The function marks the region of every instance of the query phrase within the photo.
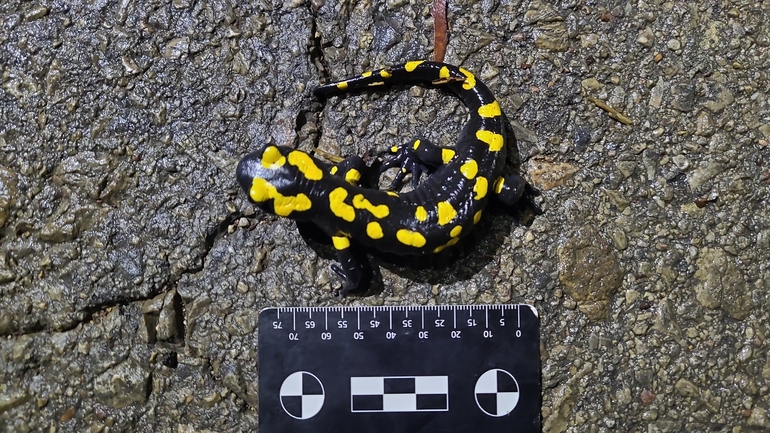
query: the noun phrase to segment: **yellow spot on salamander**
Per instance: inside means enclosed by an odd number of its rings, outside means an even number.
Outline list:
[[[499,151],[503,148],[504,142],[503,136],[494,132],[485,130],[477,130],[476,135],[477,139],[487,144],[491,151],[495,152]]]
[[[383,204],[378,205],[374,205],[361,194],[358,194],[354,196],[352,203],[356,209],[366,210],[370,212],[373,216],[380,219],[384,218],[388,216],[390,212],[388,206]]]
[[[343,202],[348,197],[348,192],[342,187],[338,187],[330,192],[329,195],[330,209],[334,215],[346,221],[351,222],[355,220],[355,209],[351,206]]]
[[[277,191],[274,186],[273,186],[263,178],[255,177],[252,182],[252,185],[249,192],[250,197],[254,202],[258,203],[262,203],[268,201]]]
[[[422,206],[417,206],[415,213],[415,217],[418,221],[423,222],[427,220],[428,216],[426,209]]]
[[[337,171],[338,171],[338,167],[337,166],[333,166],[332,168],[331,166],[330,172],[332,175],[336,175]]]
[[[391,196],[398,197],[399,197],[399,194],[395,192],[391,191],[387,191],[386,193]]]
[[[352,168],[345,174],[345,179],[348,183],[356,185],[360,180],[361,178],[361,173],[356,169]]]
[[[398,241],[405,245],[414,247],[419,248],[423,247],[426,243],[425,237],[421,234],[417,232],[406,229],[399,229],[396,233],[396,237]]]
[[[501,176],[496,179],[496,180],[493,186],[494,190],[496,194],[500,194],[502,192],[504,185],[504,178]]]
[[[372,75],[372,71],[366,71],[361,74],[362,77],[367,78],[365,77],[370,77]]]
[[[350,247],[350,239],[344,236],[333,236],[332,239],[334,247],[337,250],[342,250],[346,249]]]
[[[501,109],[497,101],[493,101],[493,102],[482,106],[478,109],[478,113],[481,117],[486,118],[493,118],[502,115]]]
[[[448,164],[455,155],[455,151],[451,149],[444,148],[443,150],[442,148],[442,160],[444,164]]]
[[[480,200],[484,198],[487,194],[488,190],[488,181],[486,177],[481,176],[476,178],[476,182],[473,189],[476,195],[474,197],[475,200]]]
[[[437,207],[438,209],[438,224],[442,226],[446,225],[453,220],[457,216],[457,212],[453,206],[449,202],[443,201],[439,202]]]
[[[307,195],[301,193],[295,196],[285,196],[278,192],[274,186],[262,178],[254,178],[249,193],[252,200],[257,203],[263,203],[269,200],[273,200],[274,213],[279,216],[288,216],[295,211],[304,211],[310,209],[312,204]]]
[[[414,150],[418,150],[419,146],[420,146],[421,140],[417,139],[418,140],[415,140],[413,144],[413,148]]]
[[[398,151],[398,146],[392,146],[390,150],[393,153],[397,153]]]
[[[459,68],[460,72],[464,74],[466,77],[465,81],[462,86],[464,90],[469,90],[475,87],[476,85],[476,79],[474,75],[470,72],[467,70],[463,68]]]
[[[482,216],[482,210],[478,210],[474,215],[473,220],[474,224],[478,223],[480,220]]]
[[[458,226],[460,225],[456,226],[450,231],[450,236],[454,238],[459,237],[462,231],[462,226]]]
[[[467,179],[473,179],[476,175],[478,171],[478,165],[476,161],[471,159],[461,165],[460,170]]]
[[[300,193],[295,196],[293,195],[279,195],[273,199],[273,212],[279,216],[288,216],[295,211],[301,212],[309,209],[314,205],[305,194]]]
[[[379,239],[384,236],[383,231],[381,225],[377,222],[371,222],[367,224],[366,232],[368,236],[372,239]]]
[[[383,70],[380,71],[380,75],[381,77],[386,79],[392,77],[392,74],[388,71],[383,69]]]
[[[446,79],[450,77],[450,73],[449,69],[446,66],[442,66],[444,67],[441,67],[439,73],[439,77],[442,79]]]
[[[323,175],[323,171],[317,166],[311,156],[301,151],[291,151],[288,156],[288,163],[296,167],[308,180],[318,181],[322,179]]]
[[[312,203],[306,194],[301,193],[295,196],[289,196],[277,195],[274,199],[273,205],[275,214],[279,216],[287,217],[294,211],[306,211],[312,207]]]
[[[377,86],[381,86],[385,84],[385,82],[381,81],[377,81],[379,82],[373,82],[368,84],[368,86],[372,87]]]
[[[347,81],[343,81],[336,84],[336,87],[340,90],[344,90],[348,88],[348,83]]]
[[[411,61],[406,63],[404,67],[407,72],[413,72],[419,65],[423,63],[423,61]]]
[[[271,169],[275,169],[280,167],[284,165],[287,159],[283,156],[278,148],[274,146],[268,146],[263,152],[261,159],[261,163],[263,167]]]
[[[459,238],[453,238],[445,244],[437,247],[433,250],[434,253],[438,253],[442,251],[446,248],[455,245],[459,240]]]

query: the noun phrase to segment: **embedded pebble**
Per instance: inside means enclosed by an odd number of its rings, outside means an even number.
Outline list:
[[[0,394],[0,414],[8,411],[24,404],[30,400],[31,396],[26,392],[17,392],[19,393],[7,394]]]
[[[179,37],[171,40],[166,46],[163,52],[165,57],[169,59],[179,59],[183,55],[188,53],[190,44],[190,37]]]
[[[499,69],[496,67],[486,62],[482,68],[480,75],[483,80],[489,80],[495,77],[499,74]]]
[[[96,377],[94,383],[94,389],[95,397],[102,403],[116,409],[120,409],[132,404],[142,404],[146,402],[148,397],[147,389],[151,379],[150,372],[129,361],[125,361]]]
[[[703,248],[696,263],[697,269],[694,276],[700,282],[694,286],[697,301],[706,308],[713,309],[720,308],[724,310],[733,318],[739,320],[745,319],[751,311],[751,306],[750,292],[747,287],[743,276],[728,253],[718,248]]]
[[[644,31],[641,31],[637,39],[638,43],[645,47],[650,47],[654,44],[655,36],[653,32],[650,27],[645,27]]]
[[[585,35],[581,37],[581,46],[582,48],[586,48],[594,46],[598,43],[599,39],[599,35],[593,33],[591,34]]]
[[[708,137],[712,136],[714,133],[714,124],[710,114],[706,111],[702,111],[698,113],[695,120],[696,124],[695,135],[699,136]]]
[[[578,229],[576,233],[559,246],[557,254],[559,259],[559,279],[565,287],[565,291],[578,303],[578,307],[589,319],[594,321],[603,318],[606,314],[610,299],[620,286],[623,274],[618,261],[611,247],[605,240],[593,227],[585,226]],[[584,263],[591,263],[592,267],[586,267]]]
[[[705,101],[703,105],[713,113],[720,113],[727,107],[732,104],[736,100],[732,93],[727,86],[718,83],[715,87],[718,89],[714,99],[710,99]]]
[[[3,167],[0,167],[0,227],[2,227],[7,221],[12,209],[16,204],[18,195],[17,176],[14,172]]]
[[[671,91],[672,99],[671,106],[675,109],[684,112],[688,112],[693,110],[695,105],[695,88],[692,83],[686,82],[688,83],[678,83],[671,86]]]
[[[716,161],[710,160],[702,163],[694,169],[692,170],[687,179],[691,190],[696,190],[724,171],[724,165]]]
[[[532,184],[537,188],[544,190],[549,190],[562,185],[570,179],[577,171],[577,167],[567,163],[555,163],[544,160],[537,160],[531,159],[529,163],[528,171],[532,179]]]
[[[661,107],[664,95],[664,93],[667,89],[667,83],[663,82],[661,78],[658,82],[652,89],[650,93],[650,98],[648,104],[649,106],[657,109]]]
[[[584,89],[589,90],[597,90],[602,88],[603,84],[598,81],[597,79],[592,77],[592,78],[585,79],[581,81],[581,85]]]
[[[765,137],[765,138],[770,140],[770,123],[766,124],[764,124],[758,127],[759,132]]]
[[[675,164],[678,169],[683,170],[683,171],[688,169],[690,165],[690,163],[688,159],[684,155],[678,154],[680,155],[674,155],[672,158],[673,163]]]
[[[29,21],[33,21],[41,18],[47,15],[49,11],[47,7],[40,5],[39,6],[35,6],[30,9],[25,15],[25,20]]]
[[[681,44],[679,40],[675,39],[671,39],[667,42],[667,46],[670,50],[675,51],[677,51],[681,49]]]
[[[612,239],[613,244],[617,250],[625,250],[628,246],[628,240],[626,235],[624,231],[620,228],[616,228],[611,231],[610,235]]]

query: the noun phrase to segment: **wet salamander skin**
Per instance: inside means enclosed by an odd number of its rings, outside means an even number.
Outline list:
[[[365,73],[358,77],[320,86],[313,91],[320,97],[351,91],[397,84],[416,84],[444,89],[458,96],[470,111],[470,117],[454,147],[441,148],[425,140],[414,140],[392,149],[396,155],[383,166],[402,168],[396,183],[400,183],[404,173],[411,172],[415,184],[424,170],[432,170],[430,176],[412,191],[401,193],[364,188],[357,185],[363,165],[361,158],[353,157],[331,166],[302,151],[271,145],[266,145],[242,159],[237,168],[237,179],[252,201],[269,212],[300,221],[310,221],[332,237],[341,266],[333,269],[346,279],[342,294],[355,290],[365,282],[368,266],[365,255],[354,253],[356,243],[376,250],[402,255],[436,253],[458,242],[478,221],[491,196],[497,196],[504,204],[513,205],[528,188],[520,176],[501,176],[506,154],[503,116],[499,104],[486,86],[467,70],[446,64],[426,61],[413,61],[400,66]]]

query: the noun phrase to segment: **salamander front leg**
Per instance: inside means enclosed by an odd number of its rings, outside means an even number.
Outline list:
[[[331,167],[330,172],[333,175],[342,177],[349,183],[353,185],[358,185],[363,172],[366,167],[362,158],[354,154]]]
[[[337,253],[339,264],[332,264],[331,269],[344,280],[343,286],[339,292],[339,297],[344,297],[351,292],[363,292],[367,290],[372,277],[372,271],[366,258],[366,255],[356,250],[350,243],[349,237],[341,236],[333,236],[332,240]]]
[[[400,146],[392,146],[391,151],[395,155],[383,163],[380,169],[381,173],[391,168],[399,167],[401,171],[396,175],[389,189],[394,189],[399,188],[407,172],[412,175],[412,185],[416,188],[423,173],[426,173],[451,159],[455,154],[454,150],[437,146],[425,138],[419,138]]]
[[[499,200],[506,205],[512,208],[516,207],[521,208],[531,208],[536,215],[544,213],[534,200],[535,197],[540,195],[540,191],[528,184],[522,176],[516,175],[505,175],[500,177],[495,181],[493,190]]]

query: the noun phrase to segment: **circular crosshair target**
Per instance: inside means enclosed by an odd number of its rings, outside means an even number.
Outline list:
[[[282,383],[279,394],[282,407],[287,414],[293,418],[303,420],[311,418],[317,414],[321,409],[324,403],[325,395],[324,388],[320,380],[314,374],[304,371],[298,371],[289,375]]]
[[[513,375],[506,370],[498,369],[491,369],[482,374],[477,381],[475,387],[475,397],[478,407],[486,414],[493,417],[501,417],[509,414],[516,406],[519,400],[519,387],[517,382]]]

